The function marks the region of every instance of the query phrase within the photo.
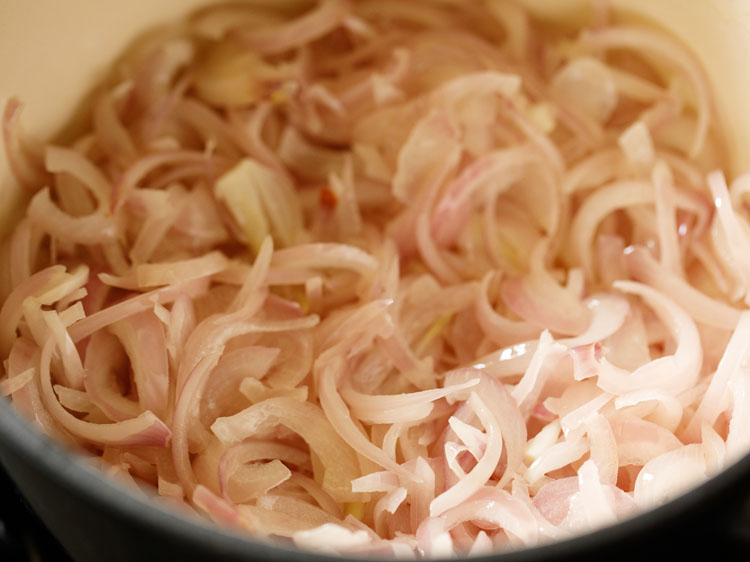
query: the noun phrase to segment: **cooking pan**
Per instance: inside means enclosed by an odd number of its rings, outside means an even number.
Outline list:
[[[169,509],[103,475],[80,455],[67,451],[40,434],[14,411],[6,399],[0,399],[0,461],[38,516],[77,562],[149,560],[215,561],[288,560],[331,562],[332,558],[255,540]],[[32,3],[8,1],[0,3],[0,99],[13,94],[26,102],[25,125],[42,138],[53,138],[93,83],[103,77],[108,64],[143,29],[172,19],[206,0],[125,0],[102,3],[94,0],[36,0]],[[688,560],[706,552],[721,559],[722,553],[711,540],[725,528],[742,523],[739,517],[750,493],[750,454],[692,491],[656,509],[607,528],[562,542],[480,558],[499,561],[596,560],[685,556]],[[718,115],[732,143],[732,173],[750,169],[750,74],[747,70],[747,55],[750,51],[750,3],[744,0],[613,0],[614,7],[628,11],[628,17],[651,19],[684,39],[701,59],[714,86]],[[589,5],[585,0],[525,0],[535,14],[569,26]],[[3,162],[0,167],[0,238],[12,225],[19,198]]]

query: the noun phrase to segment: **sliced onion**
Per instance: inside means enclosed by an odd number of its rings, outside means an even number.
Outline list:
[[[275,459],[265,463],[254,463],[231,467],[219,478],[226,499],[234,503],[247,503],[267,493],[289,479],[293,473],[279,460]]]
[[[203,417],[205,421],[213,420],[220,411],[228,405],[242,402],[237,400],[237,391],[245,378],[260,379],[266,375],[279,356],[279,349],[259,346],[248,346],[224,353],[217,365],[212,376],[212,384],[206,389],[203,400]]]
[[[544,266],[544,262],[549,243],[545,240],[539,243],[534,249],[531,257],[529,273],[521,278],[513,278],[505,281],[502,288],[503,300],[511,310],[532,324],[564,335],[578,335],[584,332],[590,320],[590,312],[581,300],[579,295],[573,294],[560,286]]]
[[[298,245],[293,248],[279,250],[275,252],[272,262],[272,267],[291,267],[304,269],[313,268],[335,268],[348,269],[364,275],[371,274],[377,267],[377,261],[370,255],[355,247],[342,244],[320,244]]]
[[[30,297],[39,298],[53,287],[60,284],[66,275],[64,266],[57,265],[41,270],[33,275],[23,283],[17,286],[4,302],[0,311],[0,354],[7,356],[15,338],[18,325],[23,316],[23,302]],[[40,301],[44,304],[51,304],[51,302]]]
[[[431,164],[433,160],[442,163],[449,167],[456,164],[461,152],[460,146],[456,140],[457,133],[448,120],[443,114],[435,112],[422,119],[412,131],[408,140],[400,152],[392,189],[394,196],[404,203],[429,188],[441,175],[439,169],[435,169]]]
[[[358,547],[369,545],[371,541],[369,534],[364,530],[351,531],[340,525],[331,523],[327,523],[313,529],[295,532],[292,537],[296,546],[311,550],[334,555],[352,551]]]
[[[29,368],[2,381],[0,381],[0,393],[4,396],[8,396],[20,391],[23,387],[34,379],[36,375],[36,369],[32,368]]]
[[[94,412],[96,408],[86,392],[70,388],[56,383],[53,388],[61,405],[68,410],[81,413],[90,414]]]
[[[264,54],[277,54],[301,46],[329,33],[344,22],[345,18],[349,16],[349,4],[344,0],[325,0],[317,6],[296,20],[277,26],[273,26],[239,34],[238,39],[249,48]]]
[[[50,365],[51,356],[54,346],[54,340],[50,339],[42,348],[40,373],[41,393],[44,403],[52,415],[59,424],[74,435],[95,443],[123,446],[136,445],[166,447],[172,433],[165,424],[151,412],[144,412],[135,418],[110,424],[97,424],[84,421],[77,418],[65,410],[58,401],[51,382]]]
[[[412,393],[396,395],[369,395],[358,392],[350,386],[345,386],[342,390],[342,396],[349,405],[353,416],[369,423],[404,423],[421,419],[427,417],[432,409],[432,402],[441,398],[448,397],[452,394],[476,386],[479,382],[478,378],[463,383],[446,386],[441,389],[428,390]]]
[[[709,187],[714,198],[714,203],[717,210],[717,218],[727,240],[730,252],[734,261],[735,267],[743,285],[746,298],[746,302],[750,302],[750,254],[750,240],[748,236],[746,225],[743,225],[733,211],[730,197],[723,173],[719,172],[710,173],[707,179]]]
[[[616,485],[618,473],[618,452],[615,434],[610,423],[606,417],[598,413],[589,415],[583,422],[590,442],[590,460],[598,470],[597,483],[604,484]],[[582,484],[581,489],[585,488]]]
[[[676,343],[675,353],[654,360],[642,366],[631,373],[615,367],[603,359],[598,382],[600,387],[614,394],[621,394],[643,388],[658,389],[671,394],[676,394],[693,386],[699,377],[702,361],[702,348],[698,332],[692,319],[670,299],[647,286],[632,282],[621,281],[614,284],[615,288],[641,296],[655,311],[668,328]]]
[[[58,313],[54,311],[41,311],[42,318],[47,327],[49,335],[54,341],[57,347],[57,351],[62,361],[64,372],[64,378],[72,388],[79,390],[83,388],[84,372],[82,360],[77,349]],[[29,300],[24,304],[30,304]]]
[[[578,471],[579,492],[571,500],[571,510],[583,512],[588,527],[595,528],[615,522],[616,517],[607,496],[608,489],[602,485],[597,467],[591,459],[583,463]]]
[[[683,446],[664,453],[654,458],[645,464],[638,475],[634,489],[634,498],[639,507],[654,507],[660,505],[693,487],[706,478],[706,463],[701,446],[696,444]]]
[[[320,408],[308,402],[301,403],[290,398],[273,398],[252,406],[233,416],[218,418],[211,427],[212,431],[224,443],[238,442],[267,428],[282,424],[301,436],[320,459],[326,468],[322,486],[338,501],[356,501],[359,497],[351,491],[351,481],[359,475],[359,468],[355,456],[333,429]]]
[[[34,225],[44,232],[63,240],[88,245],[96,245],[103,242],[114,241],[118,234],[117,226],[112,217],[97,213],[81,217],[76,217],[69,215],[61,210],[53,203],[50,197],[49,188],[44,188],[34,196],[29,206],[28,215]]]
[[[490,304],[487,291],[494,273],[487,273],[482,282],[482,288],[476,301],[476,308],[477,318],[486,335],[496,343],[506,345],[536,338],[541,332],[541,328],[524,321],[511,320],[497,313]]]
[[[719,329],[734,329],[739,319],[740,311],[723,302],[712,298],[691,286],[688,282],[677,276],[665,267],[656,262],[647,250],[641,247],[631,247],[626,255],[626,262],[629,271],[635,280],[643,282],[665,294],[669,294],[694,320]]]
[[[485,487],[477,492],[471,499],[460,506],[453,508],[442,516],[446,528],[451,529],[460,523],[471,520],[481,521],[495,525],[512,535],[519,545],[525,545],[534,544],[538,539],[538,528],[536,520],[527,505],[512,496],[507,491]]]
[[[657,390],[644,389],[635,391],[631,393],[617,397],[615,401],[615,408],[619,409],[648,402],[655,403],[655,408],[648,416],[649,420],[660,425],[669,431],[675,432],[680,424],[684,414],[684,409],[682,404],[678,398],[664,393]]]
[[[680,448],[682,444],[678,438],[670,431],[654,423],[645,420],[635,419],[627,419],[622,421],[614,423],[612,427],[618,447],[618,461],[620,465],[629,465],[644,466],[653,459],[669,451]]]
[[[655,55],[673,63],[681,69],[692,83],[696,93],[698,121],[694,140],[690,150],[690,156],[695,157],[703,150],[711,116],[710,94],[707,80],[700,66],[686,49],[675,40],[666,34],[659,34],[643,27],[627,26],[613,26],[604,29],[585,31],[582,37],[583,42],[597,48],[611,49],[628,48],[646,52],[651,56]]]
[[[501,193],[522,177],[524,169],[529,163],[537,159],[535,153],[526,146],[516,148],[492,152],[478,159],[447,187],[443,196],[436,206],[431,219],[431,231],[439,245],[448,246],[454,241],[465,226],[471,207],[472,194],[491,182],[493,192]]]
[[[651,185],[647,182],[635,181],[619,181],[599,189],[585,200],[575,217],[572,225],[571,238],[577,261],[583,266],[587,278],[593,278],[595,274],[592,250],[592,245],[597,227],[604,217],[617,210],[632,206],[645,204],[653,201],[653,193]]]
[[[545,371],[545,365],[547,361],[555,362],[560,359],[565,352],[566,348],[554,340],[546,329],[540,337],[539,342],[521,379],[512,391],[512,395],[523,411],[528,411],[533,405],[539,392],[540,392],[544,383]]]
[[[109,210],[112,186],[102,171],[77,151],[54,146],[48,146],[45,153],[45,168],[52,173],[67,173],[78,179],[82,184],[86,186],[96,200],[100,208]]]
[[[618,144],[629,162],[637,169],[643,169],[651,166],[655,158],[655,150],[652,138],[647,125],[642,121],[637,121],[626,129],[618,138]]]
[[[406,475],[403,469],[386,455],[384,451],[368,440],[359,430],[350,417],[350,413],[337,388],[337,377],[342,367],[340,363],[336,365],[331,365],[324,367],[319,379],[319,393],[321,404],[326,416],[337,433],[353,450],[381,466],[402,475]]]
[[[69,332],[74,342],[79,342],[97,331],[114,323],[139,313],[153,308],[154,304],[158,303],[163,305],[175,301],[181,294],[196,295],[206,291],[208,281],[204,278],[184,283],[179,283],[132,297],[97,312],[77,322],[71,326]]]
[[[219,523],[233,527],[241,527],[240,519],[235,508],[224,500],[216,496],[205,486],[199,485],[195,489],[192,495],[193,502],[212,518],[211,519]]]
[[[745,455],[750,441],[750,433],[748,429],[748,420],[750,420],[750,377],[746,369],[734,373],[729,388],[732,395],[732,416],[726,441],[726,455],[731,459],[738,459]],[[707,466],[707,470],[713,468]]]
[[[486,484],[487,481],[494,471],[503,450],[502,430],[497,420],[482,400],[474,391],[473,391],[467,402],[477,416],[487,432],[487,445],[483,455],[474,468],[462,479],[452,487],[436,497],[430,504],[430,516],[435,517],[460,504]]]
[[[150,410],[162,417],[166,417],[169,391],[169,369],[166,340],[163,326],[161,322],[152,311],[145,311],[122,320],[112,325],[109,330],[118,337],[129,357],[134,380],[137,390],[140,404],[144,410]]]
[[[228,262],[223,254],[215,251],[200,257],[176,262],[141,264],[135,268],[138,287],[152,287],[164,285],[169,285],[179,282],[185,282],[219,273],[228,267]]]
[[[586,300],[585,304],[591,312],[591,322],[586,331],[579,335],[571,338],[562,338],[557,341],[571,348],[590,345],[604,340],[619,331],[625,322],[630,310],[629,303],[624,299],[611,294],[599,293]]]
[[[495,416],[502,435],[504,446],[505,468],[500,477],[501,483],[509,480],[515,472],[521,469],[527,437],[526,424],[516,401],[506,387],[496,379],[480,371],[472,369],[453,370],[446,374],[445,383],[451,385],[464,381],[472,380],[472,377],[479,376],[480,382],[476,390],[483,399]]]
[[[137,416],[141,413],[142,409],[139,403],[133,399],[123,396],[117,382],[115,374],[116,370],[125,360],[125,354],[117,339],[106,331],[99,331],[92,336],[87,347],[84,365],[85,371],[84,386],[91,399],[102,412],[113,421],[123,421]]]
[[[607,66],[593,57],[579,57],[568,62],[553,76],[550,87],[552,93],[558,101],[568,107],[580,112],[585,116],[597,122],[602,123],[608,120],[612,114],[617,104],[617,90],[615,82]]]
[[[660,254],[660,261],[666,269],[678,275],[682,275],[682,254],[678,237],[678,230],[676,222],[676,200],[674,181],[671,170],[662,160],[655,164],[652,176],[655,192],[657,220],[657,229],[659,238]]]
[[[525,477],[528,482],[532,484],[537,482],[547,473],[565,466],[579,459],[588,451],[589,447],[585,440],[579,435],[573,437],[570,441],[566,440],[555,444],[550,447],[535,460],[529,467],[526,472]]]
[[[644,27],[610,24],[605,5],[595,8],[593,28],[557,45],[532,25],[530,12],[502,0],[472,3],[326,0],[310,5],[204,9],[176,38],[142,42],[125,60],[119,82],[92,97],[89,129],[71,144],[39,150],[21,134],[17,101],[7,104],[2,126],[11,171],[28,191],[29,206],[0,249],[0,391],[45,432],[91,453],[104,470],[137,490],[139,481],[155,485],[159,501],[254,535],[343,556],[449,557],[538,544],[600,527],[662,503],[721,470],[750,447],[750,383],[746,344],[750,320],[735,302],[750,294],[749,174],[727,186],[721,171],[704,174],[723,160],[721,131],[709,129],[712,110],[705,75],[682,45]]]

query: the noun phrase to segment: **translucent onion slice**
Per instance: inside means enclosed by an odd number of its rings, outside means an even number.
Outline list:
[[[731,379],[739,372],[750,351],[748,336],[750,329],[750,312],[745,311],[741,313],[733,333],[716,370],[711,377],[708,387],[703,395],[697,408],[685,431],[685,439],[692,443],[698,440],[700,428],[704,425],[713,426],[716,420],[724,407],[724,401]]]
[[[710,173],[707,179],[709,187],[714,198],[714,204],[717,210],[717,218],[728,242],[730,252],[733,258],[734,265],[744,288],[746,304],[750,302],[750,252],[750,240],[748,236],[747,229],[733,211],[730,197],[723,173],[719,172]]]
[[[655,423],[639,419],[627,419],[614,423],[612,428],[617,442],[618,450],[618,461],[621,466],[630,465],[643,466],[655,458],[669,451],[680,448],[683,444],[672,432]]]
[[[480,381],[476,391],[483,398],[495,417],[501,432],[504,445],[505,467],[500,475],[499,482],[501,484],[511,479],[516,472],[521,469],[527,438],[527,431],[525,421],[516,401],[506,387],[500,381],[480,371],[472,369],[461,369],[446,373],[445,384],[453,385],[461,381],[467,381],[478,376]]]
[[[631,247],[626,254],[625,260],[630,274],[636,280],[643,282],[665,294],[670,295],[694,320],[719,329],[728,330],[735,327],[739,319],[741,311],[719,300],[712,298],[699,290],[693,287],[686,281],[658,263],[644,247]]]
[[[104,445],[131,446],[147,446],[166,447],[171,436],[171,431],[164,423],[151,412],[144,412],[135,418],[110,424],[97,424],[80,420],[65,410],[60,404],[54,392],[51,379],[50,363],[55,343],[51,338],[43,347],[40,362],[41,395],[45,405],[58,423],[73,435],[95,443]]]
[[[690,149],[690,157],[696,157],[703,150],[712,113],[710,92],[708,82],[702,69],[685,47],[670,36],[665,34],[656,33],[652,30],[643,27],[627,26],[613,26],[605,29],[589,30],[583,33],[581,38],[583,43],[599,48],[611,49],[626,48],[647,52],[651,56],[656,56],[672,63],[685,73],[695,90],[698,119],[694,140]]]
[[[353,452],[338,435],[326,418],[320,407],[308,402],[301,402],[288,398],[272,398],[252,406],[233,416],[219,418],[210,426],[213,433],[224,443],[237,443],[266,429],[283,425],[298,434],[305,440],[321,461],[325,467],[322,485],[337,501],[356,501],[359,496],[351,491],[351,481],[359,476],[359,467]]]
[[[615,110],[617,103],[617,89],[614,78],[610,72],[609,68],[599,60],[592,57],[585,56],[570,60],[554,75],[550,84],[550,89],[556,100],[568,107],[599,123],[607,121]]]
[[[100,208],[108,209],[110,205],[110,196],[112,187],[109,181],[102,171],[81,154],[73,150],[54,146],[47,146],[45,153],[45,166],[50,173],[67,173],[78,179],[91,193]]]
[[[0,393],[4,396],[8,396],[20,391],[23,387],[34,379],[36,375],[36,371],[33,367],[9,377],[4,380],[0,381]]]
[[[494,342],[501,345],[507,345],[537,338],[541,332],[542,328],[524,321],[511,320],[499,314],[490,304],[487,293],[489,285],[495,273],[489,272],[482,281],[482,288],[476,301],[476,308],[477,318],[485,334]]]
[[[66,275],[64,266],[56,265],[37,272],[23,283],[19,285],[10,293],[0,309],[0,354],[7,356],[16,337],[16,331],[23,316],[23,303],[27,298],[32,297],[38,299],[52,287],[59,285]],[[55,301],[46,302],[40,301],[44,304],[50,304]]]
[[[150,410],[164,418],[168,410],[168,403],[170,380],[169,366],[165,332],[161,322],[152,311],[145,311],[122,320],[110,326],[110,331],[118,337],[130,359],[130,363],[140,403],[143,410]]]
[[[93,214],[80,217],[72,216],[62,211],[51,199],[49,188],[44,188],[33,197],[28,209],[28,215],[34,225],[43,231],[62,240],[87,245],[96,245],[101,243],[114,241],[118,235],[118,227],[112,217],[98,212]]]
[[[430,504],[430,517],[436,517],[442,515],[448,510],[459,505],[485,485],[495,469],[500,458],[503,449],[502,430],[497,420],[482,400],[476,393],[472,392],[469,398],[468,403],[481,422],[487,433],[487,446],[481,459],[477,462],[476,466],[453,486],[435,498]]]
[[[354,417],[369,423],[403,423],[419,420],[428,416],[432,410],[434,401],[475,386],[480,383],[477,378],[463,383],[446,386],[441,389],[427,390],[419,392],[396,395],[370,395],[358,392],[350,386],[344,386],[340,394],[348,404]]]
[[[311,10],[302,16],[287,23],[238,34],[238,39],[246,46],[257,52],[264,54],[277,54],[301,46],[327,34],[343,23],[350,14],[349,4],[344,0],[324,0]]]
[[[343,244],[334,244],[318,243],[316,244],[306,244],[298,245],[293,248],[282,249],[275,252],[272,262],[272,267],[291,267],[303,269],[314,268],[326,268],[348,269],[364,275],[373,273],[377,268],[377,261],[369,254],[356,247]]]
[[[409,477],[407,473],[382,450],[366,438],[355,424],[345,403],[338,391],[337,384],[343,365],[340,358],[322,367],[318,385],[319,398],[324,412],[331,425],[342,440],[348,444],[352,451],[355,451],[375,463],[402,476]]]
[[[116,338],[105,331],[99,331],[92,336],[87,347],[84,363],[85,372],[84,381],[84,386],[91,399],[102,412],[113,421],[123,421],[138,416],[142,410],[141,406],[136,400],[123,396],[116,377],[116,370],[124,363],[125,357],[124,351]]]
[[[418,122],[411,132],[409,138],[399,153],[399,158],[392,184],[392,192],[396,198],[405,203],[412,198],[429,189],[441,175],[438,169],[431,165],[433,161],[456,164],[461,153],[461,148],[457,140],[457,132],[445,115],[439,112],[433,112]]]
[[[661,454],[645,464],[639,473],[635,483],[633,496],[637,504],[641,507],[655,507],[691,488],[706,477],[706,461],[701,445],[692,444],[680,447]]]
[[[624,371],[602,361],[604,368],[599,374],[598,385],[604,389],[615,394],[622,394],[629,391],[646,388],[659,389],[671,394],[675,394],[693,387],[700,373],[703,352],[700,338],[694,323],[684,310],[678,307],[673,301],[651,288],[634,282],[619,281],[614,286],[628,293],[639,295],[650,305],[668,328],[676,343],[675,354],[658,358],[632,372]]]
[[[176,300],[179,296],[184,294],[194,296],[204,292],[209,284],[205,278],[195,280],[184,283],[178,283],[129,298],[97,312],[77,322],[70,327],[69,331],[74,342],[79,342],[99,330],[126,318],[153,308],[155,304],[168,304]]]

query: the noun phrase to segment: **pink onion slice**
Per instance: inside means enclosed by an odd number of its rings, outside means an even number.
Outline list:
[[[362,434],[351,418],[349,411],[337,388],[337,379],[343,367],[340,359],[332,364],[324,366],[320,375],[319,384],[319,396],[322,408],[331,425],[339,436],[355,451],[373,462],[398,474],[408,476],[400,466],[385,454],[383,450],[372,443]]]
[[[403,423],[418,420],[427,417],[432,410],[434,401],[475,386],[480,383],[477,378],[463,383],[446,386],[440,389],[428,390],[397,395],[369,395],[358,392],[350,386],[345,386],[341,392],[342,397],[349,405],[353,416],[369,423]]]
[[[703,480],[706,475],[706,464],[704,454],[701,446],[696,444],[690,444],[668,451],[654,458],[645,464],[638,475],[634,489],[634,498],[637,504],[642,507],[660,505]]]
[[[121,320],[153,308],[155,304],[169,304],[183,294],[196,295],[205,291],[207,287],[207,280],[202,278],[197,280],[184,283],[179,283],[132,297],[122,301],[107,308],[96,312],[77,322],[70,327],[69,332],[74,342],[79,342],[99,330]]]
[[[138,417],[123,421],[109,424],[97,424],[84,421],[77,418],[65,410],[59,403],[52,386],[50,367],[51,356],[55,345],[54,340],[50,339],[42,348],[40,374],[42,400],[52,415],[59,424],[74,435],[96,443],[123,446],[136,445],[166,447],[171,436],[171,431],[163,422],[152,413],[148,411],[141,413]]]
[[[604,370],[599,373],[599,385],[605,390],[617,394],[641,388],[652,388],[675,394],[692,387],[699,376],[702,360],[702,347],[699,335],[694,323],[684,310],[680,308],[671,300],[648,286],[632,282],[619,281],[614,286],[625,292],[641,296],[655,311],[668,328],[676,343],[675,353],[656,359],[637,369],[631,374],[617,369],[603,360]]]
[[[145,311],[124,319],[112,325],[109,330],[118,337],[130,359],[131,367],[141,406],[145,410],[150,410],[162,417],[166,416],[170,382],[166,338],[163,325],[152,311]]]
[[[476,301],[476,308],[477,318],[484,332],[493,342],[504,345],[525,341],[537,338],[541,332],[542,328],[528,322],[508,319],[495,311],[488,300],[487,291],[494,273],[487,273],[482,282],[482,288]]]
[[[740,317],[740,310],[711,297],[689,285],[685,280],[675,275],[657,262],[644,247],[631,247],[626,255],[626,262],[629,271],[635,280],[643,282],[665,294],[668,294],[697,321],[721,329],[733,329]]]
[[[685,430],[685,439],[691,442],[697,441],[701,425],[713,426],[723,407],[723,401],[732,378],[736,373],[741,372],[742,365],[750,351],[747,334],[750,329],[750,313],[746,311],[741,313],[735,329],[716,370],[711,377],[710,382],[688,426]]]
[[[664,453],[681,447],[683,443],[671,432],[655,423],[639,419],[626,419],[613,424],[612,428],[617,442],[618,452],[618,461],[620,465],[633,465],[642,466]]]
[[[81,183],[87,187],[96,200],[99,207],[105,209],[110,209],[110,194],[112,189],[109,181],[102,171],[77,151],[54,146],[48,146],[45,153],[45,168],[52,173],[67,173],[77,178]]]
[[[255,51],[266,54],[277,54],[301,46],[329,33],[344,22],[350,11],[349,5],[346,0],[324,0],[316,7],[301,17],[288,23],[275,27],[238,34],[238,39],[245,45]]]
[[[590,320],[590,311],[581,301],[580,296],[570,292],[561,286],[550,274],[544,264],[549,245],[548,240],[543,240],[533,250],[530,261],[530,273],[520,278],[507,279],[503,284],[502,291],[503,299],[507,306],[522,318],[535,325],[564,335],[578,335],[584,332]]]
[[[582,37],[583,42],[595,47],[608,49],[627,48],[646,51],[650,54],[669,61],[673,63],[683,71],[691,82],[696,92],[698,120],[694,140],[690,150],[690,156],[694,157],[701,153],[704,146],[712,112],[708,82],[702,69],[689,52],[675,40],[667,35],[661,35],[643,27],[627,26],[615,26],[605,29],[586,31]]]
[[[125,354],[117,339],[105,331],[99,331],[92,336],[87,347],[84,363],[85,374],[84,379],[84,386],[92,401],[113,421],[121,421],[138,416],[142,409],[137,401],[122,395],[115,376],[115,370],[125,361]]]
[[[497,420],[477,393],[473,392],[469,398],[468,403],[484,427],[487,433],[487,446],[482,457],[467,475],[452,487],[436,497],[430,504],[430,517],[440,516],[448,510],[462,503],[474,493],[484,486],[494,471],[503,450],[502,430]]]
[[[42,270],[33,275],[23,283],[16,287],[7,298],[0,309],[0,354],[7,356],[15,338],[18,325],[23,316],[23,304],[26,299],[33,296],[37,298],[61,281],[65,275],[65,268],[59,264]]]
[[[731,200],[723,173],[719,172],[714,172],[708,175],[707,181],[713,197],[719,223],[727,239],[732,256],[745,291],[746,303],[750,302],[750,257],[750,242],[747,231],[733,211]]]
[[[213,432],[223,443],[235,443],[262,431],[282,424],[301,436],[315,453],[324,465],[323,488],[340,501],[356,501],[359,497],[351,491],[351,481],[359,475],[359,468],[354,454],[334,430],[319,407],[307,402],[301,402],[288,398],[272,398],[252,406],[233,416],[219,418],[210,426]]]

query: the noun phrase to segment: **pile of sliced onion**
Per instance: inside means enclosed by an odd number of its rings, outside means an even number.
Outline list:
[[[598,18],[592,29],[548,33],[511,0],[457,1],[323,0],[304,10],[234,5],[210,8],[126,57],[117,80],[94,100],[89,128],[67,147],[32,143],[20,130],[18,101],[6,105],[2,127],[7,160],[31,202],[0,249],[0,391],[41,430],[100,459],[107,470],[161,501],[250,533],[325,552],[409,557],[478,554],[558,540],[607,525],[670,501],[750,450],[750,210],[746,198],[750,175],[727,181],[725,151],[704,72],[685,47],[657,30]]]

